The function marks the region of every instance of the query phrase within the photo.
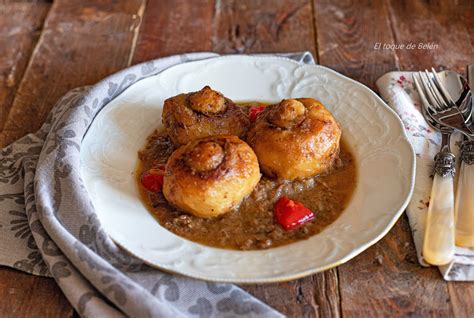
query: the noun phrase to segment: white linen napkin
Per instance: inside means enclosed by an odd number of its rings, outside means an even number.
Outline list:
[[[430,266],[423,260],[422,251],[426,217],[428,209],[432,183],[431,175],[434,162],[433,158],[440,149],[441,135],[430,127],[424,119],[421,112],[421,102],[413,82],[412,72],[390,72],[379,78],[376,82],[377,87],[382,97],[388,104],[401,118],[416,154],[416,176],[414,193],[406,210],[420,264],[424,266]],[[456,247],[454,259],[450,264],[438,267],[445,280],[460,281],[474,281],[474,249],[468,248]],[[458,159],[461,138],[459,134],[452,137],[452,149]]]

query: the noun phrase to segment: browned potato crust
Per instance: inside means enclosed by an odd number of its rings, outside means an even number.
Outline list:
[[[191,142],[175,150],[167,161],[164,179],[163,193],[168,202],[180,209],[196,216],[205,218],[217,216],[226,213],[236,206],[247,196],[251,193],[261,177],[257,157],[249,145],[235,136],[213,136]]]
[[[258,117],[255,125],[248,133],[247,141],[253,148],[258,158],[262,171],[269,176],[290,180],[307,178],[327,171],[332,165],[338,153],[341,131],[333,116],[319,101],[309,98],[283,100],[279,104],[269,105]]]
[[[242,137],[246,134],[249,126],[249,121],[247,116],[230,99],[226,98],[220,93],[206,86],[202,90],[186,94],[181,94],[165,100],[162,119],[168,134],[175,145],[183,145],[189,142],[197,139],[215,135],[234,135]]]

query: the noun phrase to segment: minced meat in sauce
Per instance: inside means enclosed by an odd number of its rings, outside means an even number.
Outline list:
[[[283,245],[307,238],[319,233],[338,218],[345,208],[349,201],[356,185],[356,168],[353,156],[343,138],[341,142],[340,152],[332,170],[325,174],[306,179],[302,181],[282,181],[268,178],[263,176],[254,190],[240,205],[231,211],[221,216],[207,219],[194,216],[179,210],[168,204],[162,193],[152,193],[145,190],[141,184],[140,177],[143,172],[158,164],[164,164],[175,148],[169,139],[163,131],[155,131],[147,140],[145,148],[139,152],[140,162],[137,169],[137,181],[142,199],[144,203],[160,224],[170,231],[189,240],[210,246],[228,249],[243,250],[264,249]],[[275,220],[273,206],[282,195],[302,203],[314,212],[315,219],[292,231],[285,231]]]

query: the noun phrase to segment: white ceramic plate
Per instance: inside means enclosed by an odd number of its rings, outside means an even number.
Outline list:
[[[126,90],[98,114],[83,142],[81,154],[83,178],[104,229],[120,245],[134,255],[152,265],[166,270],[206,280],[236,282],[272,282],[293,279],[325,270],[347,261],[366,249],[384,236],[398,219],[408,203],[414,184],[415,156],[399,119],[377,95],[363,85],[322,66],[301,64],[285,58],[271,57],[225,56],[175,66],[157,75],[138,82]],[[288,97],[312,97],[322,101],[342,126],[343,135],[354,152],[357,161],[358,181],[354,194],[347,208],[337,220],[318,235],[286,246],[257,251],[236,251],[207,247],[179,237],[159,225],[141,202],[133,176],[137,161],[137,152],[144,144],[146,137],[161,124],[162,105],[165,99],[180,93],[198,90],[207,84],[235,101],[259,100],[276,102]]]

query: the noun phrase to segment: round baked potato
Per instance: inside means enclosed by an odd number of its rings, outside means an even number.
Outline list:
[[[200,138],[217,135],[235,135],[241,137],[245,135],[249,128],[249,120],[246,114],[236,105],[229,99],[225,97],[219,92],[213,90],[208,86],[205,87],[199,91],[175,96],[165,100],[164,104],[162,120],[168,134],[174,145],[179,146]]]
[[[207,218],[222,215],[238,205],[243,199],[251,193],[261,177],[257,157],[249,145],[235,136],[214,136],[190,142],[174,151],[167,161],[163,187],[163,193],[168,202],[179,209],[199,217]]]
[[[262,171],[269,176],[289,180],[302,179],[323,173],[329,169],[338,155],[341,131],[336,121],[330,112],[319,101],[309,98],[299,98],[297,99],[286,99],[277,104],[267,106],[263,112],[258,116],[255,125],[248,133],[247,141],[254,150],[258,158]]]

